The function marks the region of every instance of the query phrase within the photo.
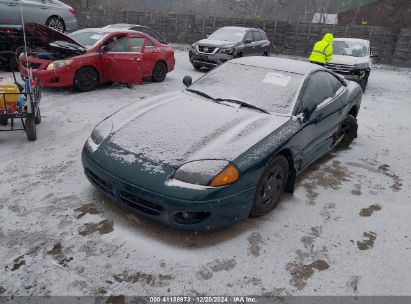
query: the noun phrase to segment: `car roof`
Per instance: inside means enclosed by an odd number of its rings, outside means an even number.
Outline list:
[[[244,57],[236,59],[231,60],[230,63],[240,64],[257,67],[266,68],[304,75],[308,74],[315,70],[326,70],[323,67],[307,62],[302,61],[276,57],[254,56]]]
[[[105,28],[87,28],[79,30],[73,33],[87,32],[91,32],[106,33],[117,33],[115,32],[122,33],[136,33],[136,31],[134,31],[126,29],[113,28],[107,27],[103,27]]]
[[[362,42],[369,43],[369,40],[356,38],[345,38],[339,37],[341,38],[334,38],[334,41],[347,41],[358,42]]]
[[[255,28],[244,27],[232,26],[226,26],[221,28],[225,28],[241,31],[246,31],[250,30],[263,31],[263,30]]]
[[[110,28],[125,29],[129,29],[133,27],[137,27],[150,28],[150,27],[143,25],[136,24],[132,24],[118,23],[119,24],[114,24],[108,25],[105,27],[103,28]]]

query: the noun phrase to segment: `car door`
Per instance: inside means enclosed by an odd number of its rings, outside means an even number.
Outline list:
[[[144,76],[147,77],[151,76],[154,66],[159,59],[160,52],[159,50],[149,38],[146,38],[146,39],[143,51],[142,50],[143,56],[143,66]]]
[[[4,24],[13,25],[19,25],[21,24],[21,20],[19,10],[19,1],[17,0],[0,0],[0,23]]]
[[[116,41],[104,47],[101,54],[101,59],[103,68],[104,80],[130,84],[143,84],[142,61],[142,57],[141,48],[133,47],[135,38],[127,37]]]
[[[261,33],[257,31],[253,31],[253,40],[254,46],[253,51],[253,55],[262,55],[264,54],[264,50],[262,46],[263,43],[262,38],[260,34]]]
[[[45,24],[47,20],[47,18],[51,16],[50,9],[50,5],[49,1],[43,0],[21,0],[23,11],[25,22],[33,22],[41,24]]]
[[[252,31],[248,31],[244,37],[244,41],[243,39],[244,44],[244,48],[243,55],[246,56],[252,56],[254,51],[254,44],[253,39],[254,39]]]
[[[331,150],[334,144],[334,135],[337,131],[340,123],[343,107],[342,99],[346,98],[347,90],[335,76],[328,72],[322,70],[314,73],[306,80],[307,82],[302,92],[302,98],[300,98],[302,105],[301,112],[305,105],[313,101],[316,105],[315,110],[308,119],[304,119],[303,124],[303,128],[300,135],[300,139],[303,143],[300,169],[304,168]]]

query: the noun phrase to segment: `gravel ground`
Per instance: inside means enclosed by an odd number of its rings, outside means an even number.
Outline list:
[[[184,51],[179,47],[176,53],[177,67],[162,84],[148,83],[131,89],[117,85],[106,87],[90,93],[79,93],[69,90],[44,90],[42,104],[43,123],[38,127],[38,141],[28,142],[23,132],[0,133],[0,295],[240,295],[411,295],[411,235],[410,231],[411,143],[410,137],[411,119],[411,70],[377,66],[372,72],[359,115],[359,136],[350,149],[328,155],[313,165],[298,178],[295,194],[284,194],[278,208],[268,216],[244,221],[222,230],[198,233],[178,231],[130,214],[94,189],[83,174],[80,158],[82,146],[96,124],[117,109],[147,97],[183,88],[182,77],[189,73],[195,78],[201,75],[192,68]]]

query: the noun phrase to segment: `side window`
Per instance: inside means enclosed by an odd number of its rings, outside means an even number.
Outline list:
[[[132,50],[132,52],[137,53],[141,52],[141,49],[144,42],[144,38],[142,37],[137,37],[133,38],[130,38]]]
[[[334,93],[338,91],[342,86],[342,84],[335,76],[330,73],[326,73],[329,75],[327,75],[332,87],[333,87],[333,89]]]
[[[260,32],[254,31],[253,34],[253,41],[255,42],[263,40],[261,38]]]
[[[243,41],[253,41],[253,33],[252,32],[248,32],[245,37],[245,40]]]
[[[304,105],[306,103],[314,102],[318,105],[328,98],[334,95],[334,89],[331,84],[328,77],[329,73],[320,71],[313,74],[307,81],[307,85],[303,93],[302,101]]]
[[[154,43],[149,39],[147,39],[146,46],[147,47],[155,47]]]
[[[114,42],[109,45],[107,51],[110,52],[121,53],[130,52],[129,41],[129,39],[122,39]]]
[[[265,32],[261,31],[260,33],[262,38],[262,40],[268,40],[268,38]]]

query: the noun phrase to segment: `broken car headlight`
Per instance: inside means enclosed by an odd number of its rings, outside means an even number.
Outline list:
[[[57,60],[59,61],[54,61],[50,63],[47,67],[47,70],[52,70],[63,67],[68,66],[72,64],[73,60]]]
[[[94,144],[99,145],[102,143],[107,136],[109,136],[112,130],[112,122],[111,118],[107,118],[104,120],[98,125],[94,128],[90,137]]]
[[[205,186],[209,186],[216,187],[228,185],[233,183],[238,180],[240,175],[238,170],[236,166],[225,160],[201,160],[189,162],[181,166],[175,173],[173,178],[183,182]]]
[[[355,69],[367,69],[368,67],[368,63],[359,63],[361,64],[356,64],[354,65]]]

